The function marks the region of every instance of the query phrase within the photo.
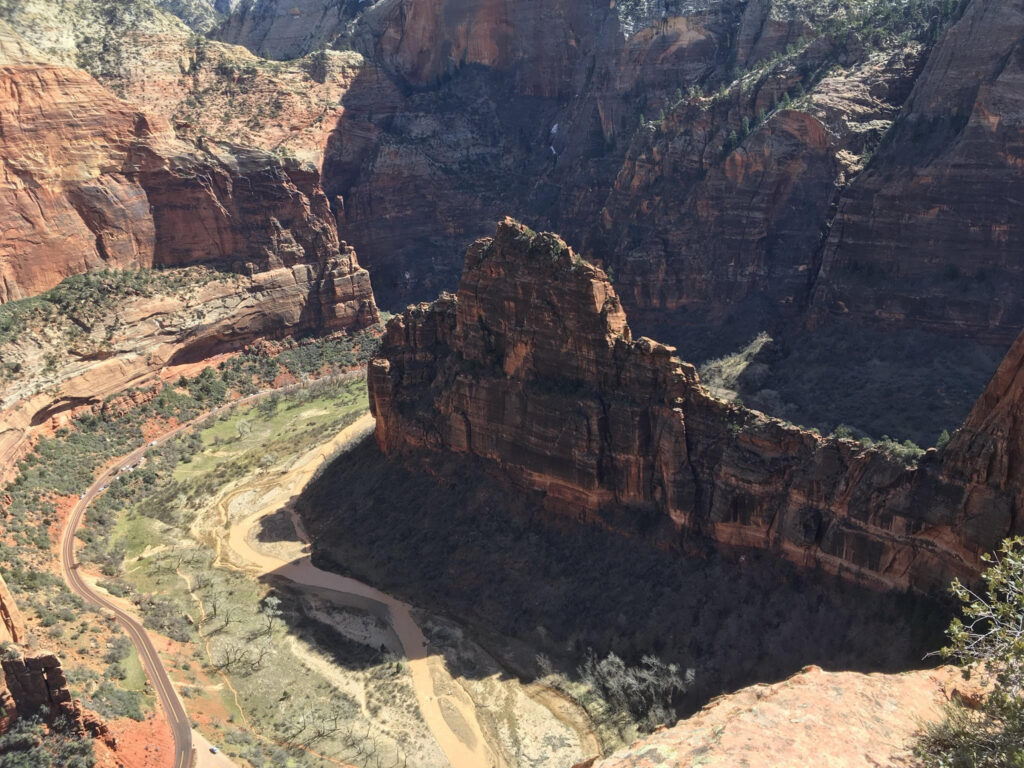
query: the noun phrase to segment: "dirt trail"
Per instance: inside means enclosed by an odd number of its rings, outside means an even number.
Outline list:
[[[249,485],[233,494],[248,493],[261,486],[267,491],[258,498],[255,511],[229,528],[227,547],[247,566],[261,575],[273,572],[297,584],[358,596],[386,607],[407,659],[419,708],[429,729],[453,768],[504,768],[505,761],[488,747],[473,706],[464,700],[469,698],[438,694],[434,681],[439,682],[438,689],[460,691],[459,684],[449,673],[440,655],[428,655],[424,635],[411,616],[411,607],[387,594],[354,579],[313,567],[308,552],[308,540],[299,524],[295,528],[306,545],[289,561],[258,552],[249,543],[249,534],[261,519],[286,507],[295,495],[299,493],[326,459],[346,444],[367,434],[374,426],[373,416],[366,414],[330,441],[300,457],[285,474],[276,476],[262,486]],[[220,506],[227,516],[229,497]]]

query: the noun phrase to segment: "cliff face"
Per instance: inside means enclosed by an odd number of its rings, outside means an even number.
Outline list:
[[[1019,202],[1024,191],[1024,89],[1024,3],[975,0],[932,53],[890,136],[840,203],[813,296],[816,314],[849,316],[862,323],[921,327],[1003,343],[1011,343],[1024,323],[1024,305],[1020,299],[1024,274],[1018,257],[1024,247],[1024,231]]]
[[[49,722],[63,716],[74,733],[110,740],[109,727],[94,714],[83,709],[80,702],[72,699],[63,668],[57,656],[51,653],[38,652],[33,655],[6,657],[2,660],[3,684],[0,689],[0,734],[4,731],[16,717],[30,717],[44,712]]]
[[[602,2],[417,0],[245,0],[241,2],[142,0],[107,5],[29,0],[1,13],[63,64],[76,61],[145,110],[171,118],[180,136],[211,135],[322,162],[325,187],[349,239],[378,277],[382,301],[392,309],[457,284],[460,250],[507,212],[564,234],[587,257],[613,270],[634,323],[648,329],[703,329],[713,336],[700,355],[729,352],[759,330],[836,319],[961,335],[1007,346],[1024,323],[1013,256],[1020,248],[1015,206],[1020,154],[1017,47],[1024,34],[1024,15],[1018,3],[971,0],[958,23],[949,3],[926,0],[899,13],[873,14],[866,3],[834,8],[807,0]],[[163,7],[214,39],[201,38]]]
[[[315,309],[316,320],[329,328],[353,327],[375,315],[368,279],[349,251],[342,253],[326,199],[314,170],[255,151],[210,144],[205,150],[175,139],[167,127],[114,97],[83,71],[31,61],[29,55],[15,52],[11,42],[0,75],[0,120],[5,126],[0,158],[6,173],[0,189],[5,237],[0,247],[0,302],[23,298],[53,287],[64,277],[98,267],[139,268],[214,263],[248,274],[306,268],[308,292],[294,299]]]
[[[363,57],[352,51],[319,51],[288,62],[267,61],[242,47],[204,38],[150,0],[84,3],[67,0],[28,0],[0,8],[0,19],[5,19],[17,34],[46,53],[45,62],[84,69],[110,90],[150,115],[166,118],[180,137],[194,139],[200,136],[285,154],[320,165],[327,139],[344,111],[340,100],[363,65]],[[196,18],[174,0],[159,4],[194,22]]]
[[[359,266],[353,249],[338,240],[336,225],[314,168],[255,150],[210,143],[200,146],[176,139],[163,122],[148,116],[114,96],[83,71],[51,64],[9,30],[0,29],[0,163],[5,171],[0,181],[0,303],[25,298],[52,288],[64,278],[93,269],[176,268],[202,264],[210,269],[187,290],[137,297],[119,304],[98,321],[82,322],[78,342],[71,344],[52,327],[17,336],[4,349],[5,361],[21,372],[13,384],[4,379],[0,397],[0,460],[14,460],[29,431],[56,414],[153,379],[163,366],[198,360],[264,336],[360,329],[379,321],[367,272]]]
[[[653,518],[676,532],[667,543],[681,543],[689,531],[701,532],[724,546],[768,548],[791,560],[893,587],[941,588],[954,576],[973,578],[980,569],[979,555],[1019,528],[1017,467],[990,459],[1013,454],[1001,413],[1020,409],[1016,374],[1024,344],[1016,346],[962,435],[943,457],[930,450],[916,468],[850,440],[828,439],[713,398],[701,387],[695,368],[674,358],[674,349],[644,338],[633,341],[620,303],[604,272],[581,260],[554,235],[537,235],[508,219],[491,240],[479,241],[469,249],[458,295],[411,308],[390,322],[380,357],[370,365],[369,386],[378,444],[388,455],[417,450],[469,452],[497,463],[514,481],[545,492],[547,507],[556,512],[619,520],[624,527]]]
[[[711,96],[690,95],[668,112],[666,118],[643,128],[634,139],[603,204],[600,220],[580,236],[583,254],[615,270],[617,287],[631,313],[649,327],[672,317],[681,325],[705,324],[718,327],[729,317],[753,324],[753,332],[802,315],[818,271],[822,241],[844,185],[858,173],[866,147],[891,122],[910,87],[920,58],[918,48],[880,57],[817,81],[801,103],[788,107],[789,93],[804,88],[800,70],[820,67],[833,52],[810,46],[787,69],[760,71]]]
[[[7,126],[0,152],[7,177],[3,187],[5,240],[0,247],[1,301],[22,298],[50,288],[66,276],[97,267],[122,268],[167,267],[212,262],[249,275],[288,269],[297,280],[296,306],[307,305],[310,322],[331,329],[362,326],[377,318],[366,272],[360,269],[350,248],[341,249],[329,209],[315,170],[256,151],[209,144],[205,150],[175,139],[164,125],[119,100],[80,70],[14,59],[12,54],[0,72],[6,98],[0,101],[0,117]]]

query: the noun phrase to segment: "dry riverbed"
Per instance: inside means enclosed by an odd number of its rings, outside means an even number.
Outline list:
[[[315,395],[299,394],[223,416],[201,432],[201,448],[174,468],[174,487],[157,494],[147,503],[175,507],[158,512],[141,502],[118,524],[114,537],[128,552],[122,579],[140,594],[162,594],[188,614],[190,625],[181,630],[191,657],[170,660],[189,711],[207,737],[243,765],[278,765],[543,766],[570,765],[598,751],[585,714],[571,701],[546,688],[505,675],[495,660],[448,621],[414,612],[411,607],[367,585],[314,567],[290,504],[321,465],[371,428],[362,381]]]

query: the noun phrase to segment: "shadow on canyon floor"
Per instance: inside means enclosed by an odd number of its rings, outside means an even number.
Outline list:
[[[737,561],[720,555],[701,542],[688,540],[689,555],[657,548],[649,539],[660,532],[637,525],[637,538],[627,538],[600,527],[544,513],[536,496],[503,486],[481,461],[464,457],[414,457],[401,462],[387,460],[369,437],[333,463],[309,485],[297,504],[314,543],[313,557],[319,566],[352,574],[421,608],[454,618],[513,672],[528,677],[536,673],[535,654],[547,654],[561,669],[572,672],[590,647],[600,655],[612,650],[634,664],[647,652],[696,669],[696,682],[680,705],[680,713],[691,712],[714,696],[748,684],[781,679],[812,663],[834,670],[897,671],[926,665],[923,654],[940,646],[950,612],[942,602],[905,594],[881,594],[818,572],[804,572],[763,552],[749,552]]]

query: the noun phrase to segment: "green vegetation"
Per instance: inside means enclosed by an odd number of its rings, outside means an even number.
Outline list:
[[[22,718],[15,721],[11,729],[0,736],[0,768],[92,768],[96,763],[91,739],[77,736],[69,724],[60,719],[49,728],[39,718]]]
[[[984,557],[989,566],[983,575],[984,590],[978,594],[956,580],[950,589],[962,605],[963,619],[954,618],[947,632],[949,643],[941,655],[961,662],[966,677],[977,674],[992,686],[979,707],[973,709],[957,701],[950,704],[942,721],[926,727],[917,746],[917,754],[927,768],[1018,768],[1024,765],[1024,614],[1024,537],[1006,540],[997,555]]]
[[[743,348],[737,352],[707,361],[700,366],[698,371],[703,385],[717,396],[723,396],[732,399],[741,388],[740,378],[765,347],[772,342],[772,338],[765,332],[761,332]]]
[[[610,704],[613,711],[631,716],[644,731],[651,731],[659,725],[674,725],[679,718],[672,704],[677,696],[685,692],[694,679],[696,672],[692,669],[684,671],[676,664],[667,664],[651,654],[643,656],[639,665],[630,667],[612,651],[600,661],[591,651],[577,671],[581,681],[600,693],[603,699]]]
[[[194,290],[197,283],[207,282],[221,275],[206,269],[192,268],[169,270],[152,269],[134,270],[103,270],[89,272],[67,278],[54,288],[38,296],[0,305],[0,345],[9,343],[27,330],[39,328],[62,318],[70,318],[80,324],[88,325],[105,316],[119,303],[135,297],[148,297],[157,294],[174,294],[186,290]]]
[[[193,684],[187,690],[194,700],[211,695],[232,714],[216,737],[226,751],[258,765],[307,764],[305,749],[343,757],[356,765],[399,765],[402,759],[380,746],[372,733],[353,726],[362,717],[359,703],[310,669],[293,649],[298,647],[370,678],[391,691],[392,701],[415,700],[390,654],[352,641],[322,625],[297,594],[288,594],[282,584],[271,588],[248,575],[215,562],[213,540],[226,534],[218,525],[223,493],[240,481],[254,490],[271,486],[294,458],[324,443],[367,410],[367,395],[363,378],[325,379],[298,390],[272,395],[208,419],[194,434],[181,436],[147,452],[145,465],[121,477],[91,508],[83,559],[91,559],[112,576],[102,586],[136,604],[147,626],[193,647],[201,672],[222,690],[207,692],[191,665],[178,665]],[[96,707],[132,716],[133,655],[113,645],[107,653],[108,678],[116,678],[128,692],[100,683],[86,687]],[[288,358],[297,370],[314,370],[339,355],[333,344],[325,351]],[[210,391],[194,379],[183,385],[188,391]]]
[[[72,354],[79,358],[102,355],[110,351],[117,320],[111,321],[111,309],[121,303],[137,298],[158,295],[177,295],[194,290],[198,286],[216,280],[238,280],[238,276],[206,267],[132,270],[102,270],[89,272],[67,278],[54,288],[38,296],[0,305],[0,349],[7,345],[14,347],[8,361],[0,365],[0,384],[23,375],[17,343],[23,336],[35,340],[43,339],[50,343],[52,351],[45,355],[46,372],[52,372]]]
[[[0,543],[0,571],[29,617],[35,616],[52,637],[82,643],[78,650],[87,656],[95,652],[95,638],[85,633],[98,629],[95,612],[69,591],[59,577],[47,571],[54,545],[50,531],[57,518],[57,496],[74,497],[91,485],[98,468],[113,457],[125,454],[145,442],[144,425],[155,420],[185,422],[225,402],[235,393],[246,395],[272,387],[281,376],[307,379],[311,375],[328,376],[353,362],[360,363],[375,353],[377,337],[373,330],[351,337],[312,339],[279,351],[268,345],[258,346],[192,378],[183,378],[164,388],[151,400],[124,412],[118,403],[121,395],[112,396],[103,406],[78,418],[51,438],[43,438],[19,465],[19,475],[0,490],[6,539]],[[90,508],[87,525],[78,535],[85,543],[81,556],[97,563],[112,594],[132,595],[131,587],[118,579],[127,553],[137,554],[155,536],[175,525],[187,525],[196,513],[176,498],[177,488],[163,487],[159,465],[148,460],[143,466],[122,475]],[[151,290],[170,290],[163,276],[128,273],[93,273],[63,284],[44,299],[3,306],[9,318],[28,327],[53,313],[57,319],[108,290],[115,296],[128,296]],[[142,718],[153,700],[141,687],[141,667],[131,654],[109,665],[103,680],[83,670],[71,678],[77,694],[104,715]],[[189,629],[179,606],[159,596],[137,596],[150,624],[172,637],[188,638]],[[327,390],[338,385],[315,383],[292,397],[292,404],[318,402],[320,438],[328,428],[325,416],[340,404]],[[187,462],[204,444],[200,435],[186,434],[162,451],[170,465]],[[125,507],[156,486],[151,516],[117,517]],[[289,434],[283,414],[269,427]],[[251,465],[263,458],[250,453],[238,465]],[[295,415],[284,402],[273,401],[275,409]],[[279,445],[280,455],[287,455],[286,436]],[[112,545],[106,536],[116,526],[117,535]],[[84,621],[81,629],[71,629],[77,619]],[[96,299],[102,307],[110,298]]]

